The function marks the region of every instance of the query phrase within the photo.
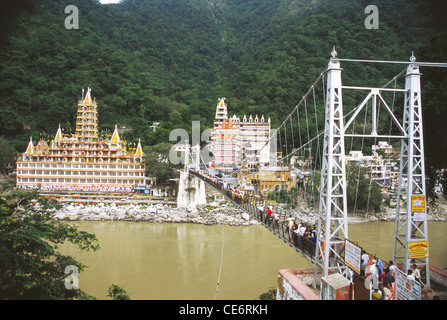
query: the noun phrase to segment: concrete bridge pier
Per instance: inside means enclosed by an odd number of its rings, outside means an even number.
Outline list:
[[[198,178],[193,175],[190,175],[188,171],[181,171],[180,174],[177,201],[177,208],[195,208],[197,205],[206,204],[206,199],[205,182]]]

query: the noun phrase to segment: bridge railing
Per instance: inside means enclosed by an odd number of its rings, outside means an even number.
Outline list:
[[[273,216],[269,216],[265,211],[255,205],[253,200],[246,194],[242,194],[235,192],[229,188],[225,188],[223,183],[211,176],[207,176],[191,170],[190,173],[203,180],[213,187],[231,201],[240,207],[252,217],[260,222],[273,233],[300,253],[314,262],[316,247],[316,243],[308,237],[300,236],[295,232],[290,232],[289,225],[285,215],[276,221]],[[353,280],[357,289],[355,292],[355,300],[369,300],[371,292],[364,284],[366,280],[365,274],[358,275],[354,273]],[[420,268],[422,284],[426,283],[426,275],[424,268]],[[382,260],[384,267],[388,267],[388,263]],[[378,262],[378,257],[368,253],[369,256],[374,257]],[[341,256],[344,257],[344,249],[343,247]],[[397,267],[401,269],[402,265]]]
[[[190,173],[203,180],[245,211],[253,218],[259,221],[267,228],[285,242],[295,249],[313,260],[315,255],[316,244],[308,237],[299,235],[295,232],[292,232],[289,228],[288,221],[283,218],[278,220],[274,219],[273,215],[269,216],[265,211],[255,205],[252,198],[247,193],[239,193],[225,186],[224,183],[211,176],[205,175],[190,169]]]

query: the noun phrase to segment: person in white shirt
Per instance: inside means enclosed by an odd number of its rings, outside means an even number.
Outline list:
[[[418,269],[416,264],[413,264],[412,269],[413,267],[413,273],[415,280],[419,282],[421,284],[422,284],[421,279],[420,270]]]
[[[369,260],[369,256],[364,249],[363,252],[361,259],[362,259],[361,268],[361,275],[364,276],[365,276],[365,272],[367,264]]]
[[[377,265],[377,260],[373,259],[372,261],[372,265],[369,266],[369,273],[374,277],[372,278],[378,281],[379,277],[379,269]]]
[[[395,273],[396,267],[391,259],[389,262],[389,266],[390,274],[394,277],[396,277]]]
[[[274,214],[274,217],[275,225],[278,229],[279,227],[280,215],[277,210]]]
[[[301,224],[301,227],[299,229],[299,234],[300,236],[304,236],[305,232],[306,232],[306,228],[304,224]]]
[[[408,279],[415,280],[415,277],[412,270],[410,269],[408,269],[407,273],[407,277]]]

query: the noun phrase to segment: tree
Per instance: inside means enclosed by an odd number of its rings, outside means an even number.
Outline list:
[[[445,103],[447,96],[446,90],[447,86],[447,71],[443,68],[429,68],[426,70],[422,69],[423,74],[422,83],[422,104],[424,135],[424,142],[426,162],[427,194],[433,201],[437,199],[435,190],[435,186],[439,183],[443,184],[444,195],[447,195],[447,182],[440,172],[447,167],[447,161],[445,155],[447,151],[447,144],[445,138],[447,134],[447,128],[445,121],[447,114]],[[447,47],[445,40],[447,32],[443,32],[434,35],[430,40],[429,44],[421,48],[421,52],[420,61],[426,61],[441,62],[445,61],[445,54]]]
[[[9,142],[4,136],[0,136],[0,151],[1,149],[0,156],[0,172],[2,172],[5,168],[6,164],[13,161],[16,153],[14,149],[9,143]]]
[[[259,300],[276,300],[276,292],[277,292],[276,288],[270,288],[267,292],[263,293],[259,296]]]
[[[372,180],[369,176],[371,173],[369,168],[357,165],[350,165],[346,167],[347,177],[347,202],[349,210],[362,210],[369,211],[380,212],[382,203],[382,194],[380,187],[376,181]]]
[[[130,297],[124,289],[119,286],[115,284],[112,284],[108,289],[108,296],[112,298],[112,300],[131,300]]]
[[[58,250],[59,246],[66,242],[70,242],[76,245],[80,250],[99,250],[98,240],[95,235],[80,230],[76,227],[54,219],[51,215],[53,211],[60,208],[56,201],[40,197],[37,191],[21,190],[0,195],[0,299],[90,299],[94,298],[77,288],[67,289],[64,280],[68,277],[64,270],[68,266],[75,266],[80,274],[86,267],[70,256],[62,255]]]
[[[314,205],[317,204],[317,201],[320,195],[321,174],[321,170],[313,170],[311,176],[307,178],[306,187],[305,187],[307,191],[310,195],[311,196],[311,200]]]
[[[152,146],[144,148],[146,168],[147,174],[151,174],[155,175],[157,183],[162,183],[166,181],[174,176],[174,169],[180,169],[181,165],[176,165],[172,164],[169,158],[169,153],[172,147],[170,143],[163,142]]]

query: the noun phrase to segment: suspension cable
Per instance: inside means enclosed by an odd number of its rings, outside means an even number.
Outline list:
[[[400,64],[424,66],[433,67],[447,67],[447,63],[430,62],[402,61],[396,61],[376,60],[356,59],[350,59],[336,58],[335,61],[359,62],[374,63],[383,63]]]
[[[286,124],[289,119],[293,114],[299,107],[311,92],[312,90],[318,82],[329,69],[326,67],[323,72],[321,72],[317,79],[312,85],[300,101],[294,108],[292,111],[286,118],[278,128],[277,130],[280,130]],[[247,163],[248,165],[249,160],[252,160],[253,158],[256,154],[254,154],[254,155],[250,157],[250,159],[246,159],[239,169],[235,171],[237,172],[240,171]],[[269,145],[270,139],[260,148],[259,153],[263,150],[262,149]]]
[[[215,301],[219,290],[220,281],[221,277],[222,268],[224,257],[224,225],[222,225],[222,244],[221,259],[219,272],[216,289],[214,299]]]

